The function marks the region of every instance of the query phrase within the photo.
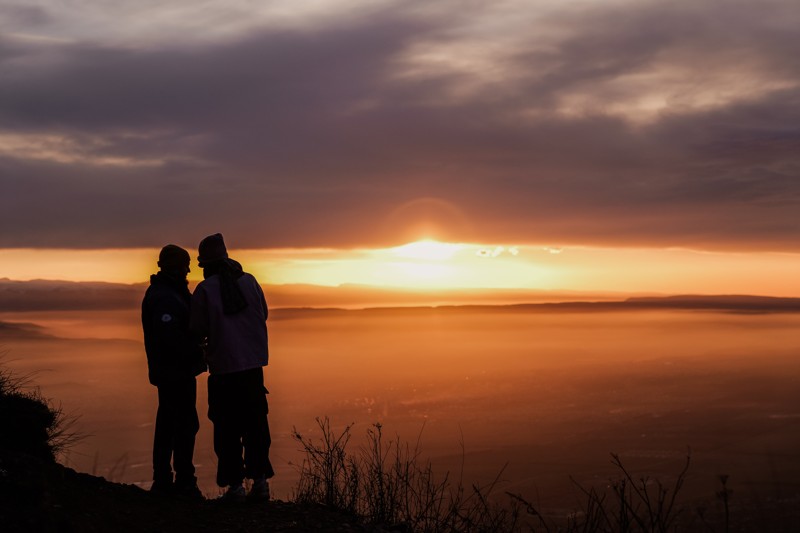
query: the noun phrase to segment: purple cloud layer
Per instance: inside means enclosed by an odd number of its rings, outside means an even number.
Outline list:
[[[575,244],[682,246],[701,248],[799,250],[800,233],[800,15],[791,2],[683,3],[634,3],[527,14],[514,18],[480,10],[377,10],[307,26],[263,25],[214,41],[163,38],[143,47],[103,38],[43,39],[41,27],[53,32],[60,19],[44,4],[0,12],[17,30],[0,40],[0,247],[155,247],[166,241],[194,242],[209,232],[222,231],[240,247],[396,245],[429,228],[438,238],[464,241]]]

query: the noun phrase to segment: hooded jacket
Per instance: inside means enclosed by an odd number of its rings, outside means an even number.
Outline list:
[[[198,338],[190,333],[189,326],[191,294],[185,281],[177,280],[160,272],[151,276],[150,283],[143,300],[141,314],[150,383],[157,386],[177,380],[194,377],[207,370]]]
[[[224,374],[262,367],[268,364],[268,342],[266,322],[268,312],[267,305],[263,292],[256,279],[249,273],[241,272],[234,281],[243,300],[238,311],[227,312],[223,300],[224,283],[221,275],[215,274],[207,278],[197,286],[192,297],[191,314],[191,329],[194,334],[207,339],[206,358],[211,375]]]

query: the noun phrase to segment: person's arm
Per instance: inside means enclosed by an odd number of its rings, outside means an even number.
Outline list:
[[[189,328],[192,334],[201,339],[205,339],[208,335],[209,330],[208,315],[208,310],[207,295],[203,286],[199,285],[195,290],[192,296],[191,303]]]
[[[150,314],[149,307],[149,299],[147,293],[146,294],[142,301],[141,308],[141,319],[145,349],[147,350],[150,342],[150,325],[149,318]]]
[[[143,340],[147,363],[148,373],[148,377],[151,384],[157,385],[160,372],[159,361],[157,355],[158,348],[151,321],[152,312],[151,308],[152,306],[150,290],[149,289],[142,301],[141,312],[141,318],[143,333]]]
[[[265,321],[268,316],[268,308],[264,293],[262,288],[258,282],[255,283],[264,313]]]

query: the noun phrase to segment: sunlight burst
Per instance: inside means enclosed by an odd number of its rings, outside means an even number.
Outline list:
[[[390,249],[399,258],[410,259],[436,261],[443,261],[451,258],[464,246],[460,244],[444,243],[429,239],[424,239]]]

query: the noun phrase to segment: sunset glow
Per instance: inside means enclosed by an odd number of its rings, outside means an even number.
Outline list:
[[[716,253],[677,249],[563,247],[543,245],[449,243],[426,239],[388,248],[336,250],[325,249],[230,250],[232,255],[265,284],[304,284],[325,286],[356,285],[401,288],[455,289],[502,288],[612,292],[711,293],[751,293],[780,296],[800,296],[800,254],[782,253]],[[0,276],[12,279],[51,279],[132,283],[146,282],[150,274],[156,271],[157,249],[109,250],[27,250],[1,250]],[[202,280],[202,272],[193,259],[190,281]]]
[[[6,38],[14,53],[0,60],[13,83],[1,83],[0,174],[4,192],[0,213],[0,276],[15,280],[39,279],[144,283],[155,270],[156,251],[167,241],[192,249],[203,235],[222,231],[233,255],[267,285],[360,286],[423,290],[517,289],[603,292],[724,293],[800,296],[795,129],[797,10],[791,2],[741,2],[722,13],[713,2],[510,2],[476,4],[468,11],[453,2],[398,4],[383,1],[235,3],[168,1],[157,8],[122,8],[92,0],[72,8],[44,0],[36,17],[12,6],[2,13],[17,22]],[[190,280],[199,281],[203,273],[194,265]]]
[[[394,248],[390,250],[399,257],[408,259],[430,261],[441,261],[450,259],[464,246],[456,244],[443,243],[433,240],[425,239]]]

